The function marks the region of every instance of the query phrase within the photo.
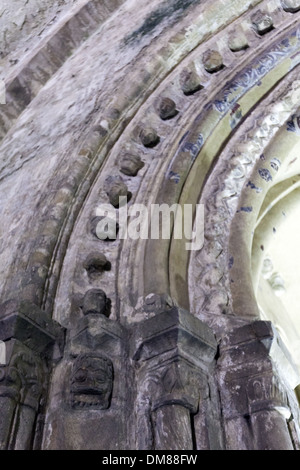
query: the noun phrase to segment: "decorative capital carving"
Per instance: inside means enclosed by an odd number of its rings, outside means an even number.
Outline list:
[[[114,356],[119,354],[124,335],[124,332],[122,326],[116,322],[109,319],[106,316],[97,314],[90,314],[79,320],[78,324],[71,337],[71,354],[77,355],[84,352],[99,351]]]
[[[7,365],[0,366],[0,397],[6,397],[14,399],[18,404],[29,406],[37,412],[45,383],[45,367],[41,359],[28,348],[17,341],[11,340],[8,344]]]
[[[289,411],[286,387],[291,379],[291,390],[296,386],[297,378],[292,375],[296,373],[278,342],[278,335],[270,322],[256,321],[247,325],[238,328],[225,335],[221,343],[221,356],[219,362],[221,369],[220,377],[221,383],[220,387],[223,396],[224,410],[224,416],[230,418],[240,415],[245,415],[261,411],[276,409],[285,410],[287,415]],[[285,385],[278,379],[278,372],[284,380]],[[285,375],[290,376],[285,381]]]
[[[160,368],[149,370],[148,373],[148,382],[151,393],[152,412],[163,406],[172,405],[180,405],[190,410],[190,412],[194,414],[197,412],[199,403],[201,387],[203,380],[201,373],[188,362],[181,358],[180,359],[162,364]]]
[[[11,300],[4,303],[0,306],[0,340],[4,341],[8,339],[13,338],[17,340],[34,351],[46,357],[53,357],[54,352],[55,359],[59,359],[62,353],[64,342],[64,336],[65,330],[57,323],[51,319],[49,315],[42,311],[35,305],[30,303]]]
[[[212,331],[209,327],[188,312],[178,307],[172,307],[171,309],[161,313],[139,325],[136,332],[134,360],[139,361],[146,361],[172,351],[177,355],[187,358],[193,365],[207,368],[213,361],[217,351],[217,345],[216,340]]]
[[[200,395],[204,395],[206,387],[206,376],[213,363],[217,350],[217,344],[211,329],[206,325],[186,311],[177,307],[172,307],[139,325],[136,332],[134,360],[139,361],[140,367],[140,381],[143,385],[139,393],[148,398],[153,411],[163,406],[172,405],[179,405],[185,407],[192,413],[196,413],[198,408]]]

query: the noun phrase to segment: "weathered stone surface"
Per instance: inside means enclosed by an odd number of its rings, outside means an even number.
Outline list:
[[[281,3],[285,11],[294,13],[300,10],[300,1],[298,0],[281,0]]]
[[[160,295],[158,294],[149,294],[145,297],[144,308],[145,312],[155,312],[156,314],[165,312],[165,311],[169,310],[175,306],[177,306],[177,304],[169,295],[165,294]]]
[[[109,198],[109,202],[115,207],[118,208],[120,203],[120,198],[122,198],[122,203],[124,203],[124,198],[128,203],[131,198],[132,194],[128,189],[126,185],[123,181],[121,177],[117,176],[115,177],[108,177],[105,183],[105,187],[107,194]]]
[[[114,357],[121,353],[122,342],[124,339],[124,332],[120,324],[111,320],[107,316],[90,313],[78,321],[78,323],[71,336],[71,346],[70,350],[72,355],[76,356],[83,353],[88,353],[92,351],[98,351],[111,357]]]
[[[202,58],[204,67],[207,72],[211,73],[215,73],[219,71],[224,67],[223,60],[223,59],[219,51],[213,50],[209,50],[204,53]]]
[[[207,372],[211,369],[216,352],[215,338],[206,326],[187,312],[176,307],[172,308],[166,311],[158,314],[153,318],[142,323],[135,332],[135,340],[136,344],[133,359],[139,363],[138,380],[139,396],[143,398],[143,402],[137,404],[137,415],[140,416],[139,425],[138,444],[139,448],[150,448],[152,442],[156,450],[193,449],[192,415],[198,414],[199,401],[204,400],[208,397],[207,389],[208,383]],[[149,409],[151,417],[142,417],[144,405]]]
[[[84,267],[88,274],[90,278],[96,278],[102,273],[105,271],[109,271],[111,268],[111,264],[103,253],[94,252],[89,255],[84,262]]]
[[[146,147],[152,148],[156,146],[160,141],[160,139],[157,133],[154,129],[150,128],[143,128],[140,133],[140,137],[142,144]]]
[[[292,446],[285,420],[283,416],[290,417],[290,412],[285,383],[280,380],[271,358],[273,344],[276,340],[272,326],[270,322],[258,321],[239,328],[224,336],[220,349],[221,357],[220,364],[222,371],[220,375],[221,397],[223,403],[224,417],[229,427],[235,426],[238,421],[246,420],[248,424],[248,429],[245,436],[240,441],[234,430],[229,440],[233,449],[241,449],[243,445],[250,446],[257,450],[278,448],[289,450]],[[273,428],[279,425],[277,438],[273,434]],[[253,440],[251,432],[255,435]],[[256,364],[260,365],[258,370]]]
[[[120,165],[120,171],[124,174],[128,176],[133,176],[133,177],[137,175],[140,169],[144,168],[144,163],[139,156],[127,153],[122,157]]]
[[[271,16],[259,10],[252,17],[251,15],[251,20],[254,26],[254,27],[258,34],[263,35],[267,33],[273,29],[273,20]]]
[[[82,306],[82,310],[84,315],[88,315],[93,314],[109,316],[110,312],[109,310],[110,304],[109,300],[106,295],[104,291],[100,289],[89,289],[84,296]]]
[[[173,343],[173,348],[178,348],[179,352],[182,349],[197,361],[209,364],[214,359],[216,352],[216,340],[211,330],[203,323],[184,310],[177,307],[173,307],[169,310],[159,314],[141,324],[138,328],[136,334],[136,348],[135,359],[138,360],[141,358],[148,359],[158,354],[166,348],[170,348]],[[161,331],[166,331],[165,335],[160,334]]]
[[[27,302],[21,302],[17,300],[6,302],[0,306],[0,340],[6,341],[13,338],[19,341],[31,349],[46,357],[51,357],[55,343],[58,347],[55,354],[61,355],[64,344],[64,329],[49,317],[35,305]]]
[[[102,356],[88,355],[79,355],[74,361],[71,380],[71,396],[72,406],[75,408],[85,408],[105,410],[109,408],[113,384],[113,366],[111,361],[107,358]]]
[[[243,32],[244,31],[238,31],[231,35],[229,39],[228,45],[231,51],[236,52],[247,49],[249,47],[248,40],[246,36]]]
[[[1,414],[0,435],[0,450],[7,450],[13,449],[18,450],[30,450],[32,445],[32,437],[35,430],[37,415],[41,408],[42,401],[45,400],[45,392],[47,385],[47,376],[48,372],[46,362],[43,357],[35,353],[29,348],[16,339],[11,339],[5,343],[6,347],[6,364],[0,366],[0,410]],[[18,427],[13,425],[16,412],[19,416],[18,423]]]
[[[159,109],[159,114],[161,119],[163,120],[167,120],[171,119],[176,116],[178,112],[176,108],[176,103],[171,99],[166,97],[161,100],[161,101]]]
[[[0,308],[0,448],[16,449],[175,450],[299,448],[300,412],[294,390],[299,384],[299,342],[289,343],[289,333],[299,340],[297,330],[290,322],[290,308],[285,313],[269,288],[266,306],[255,297],[270,286],[266,278],[256,279],[256,239],[266,208],[271,208],[274,194],[297,183],[300,171],[297,159],[299,80],[297,69],[300,43],[295,31],[297,18],[290,13],[297,11],[300,3],[292,0],[272,1],[144,0],[3,0],[0,7],[0,78],[6,79],[7,105],[0,105],[0,284],[0,299],[20,299],[8,308]],[[204,247],[190,254],[181,240],[138,240],[117,238],[118,196],[129,200],[129,187],[137,204],[204,203]],[[270,13],[277,30],[270,41],[263,23],[256,35],[250,18],[258,8]],[[269,323],[252,321],[262,314],[281,328],[292,359]],[[257,246],[268,257],[270,235]],[[271,239],[279,238],[279,222],[270,229]],[[105,204],[111,217],[107,219],[99,213]],[[206,71],[201,56],[210,49]],[[150,130],[143,143],[139,130]],[[289,214],[283,207],[279,219],[285,220]],[[280,300],[284,306],[289,286]],[[212,74],[222,67],[222,74]]]
[[[174,451],[193,450],[193,442],[190,425],[191,419],[189,411],[182,406],[174,405],[176,404],[165,406],[167,407],[160,408],[153,413],[153,420],[155,432],[155,449],[161,451],[172,450]]]
[[[181,74],[180,77],[180,85],[182,90],[185,95],[189,96],[194,94],[203,88],[202,84],[200,83],[200,79],[198,75],[194,70],[188,69],[184,69]]]

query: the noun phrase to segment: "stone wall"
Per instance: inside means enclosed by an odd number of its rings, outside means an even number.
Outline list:
[[[79,4],[81,0],[58,0],[54,1],[46,0],[14,0],[16,1],[2,0],[0,8],[0,58],[2,59],[11,54],[15,54],[20,47],[24,49],[32,47],[32,42],[39,40],[45,32],[50,26],[57,22],[59,18],[73,6]]]

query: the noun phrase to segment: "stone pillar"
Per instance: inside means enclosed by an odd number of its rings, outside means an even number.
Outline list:
[[[279,348],[275,331],[270,322],[257,321],[253,323],[236,329],[224,336],[220,346],[219,372],[220,390],[226,435],[227,449],[240,450],[293,450],[293,445],[288,427],[288,420],[292,417],[288,395],[292,389],[285,376],[288,369],[289,372],[289,380],[293,382],[295,387],[298,379],[296,373],[281,349],[280,362],[286,372],[281,372],[278,359],[279,354],[273,352],[275,348]]]
[[[109,409],[112,395],[116,364],[119,364],[123,343],[124,331],[120,324],[109,319],[103,314],[87,312],[85,316],[79,320],[77,325],[71,336],[70,352],[73,365],[72,370],[70,388],[70,403],[72,408],[77,409],[83,408],[99,410],[105,410]]]
[[[137,446],[139,450],[145,449],[168,450],[192,450],[197,448],[194,427],[194,416],[198,413],[200,400],[207,395],[208,381],[208,376],[212,373],[217,347],[216,341],[211,329],[186,311],[173,306],[170,310],[161,313],[139,325],[135,334],[135,349],[133,357],[137,364],[137,385],[138,389],[137,398]]]
[[[11,301],[0,306],[0,339],[5,343],[5,363],[0,364],[0,450],[29,450],[33,448],[34,442],[39,442],[36,433],[36,424],[40,417],[42,404],[45,400],[52,358],[54,358],[54,350],[56,345],[56,356],[63,344],[63,330],[35,306]]]
[[[130,421],[132,417],[131,388],[134,388],[134,378],[131,377],[128,365],[128,342],[126,329],[116,321],[108,318],[109,312],[103,291],[94,288],[86,293],[82,306],[83,315],[79,316],[77,321],[69,332],[63,359],[53,371],[53,378],[47,408],[47,417],[45,425],[44,439],[42,446],[43,450],[125,450],[130,449],[129,443],[130,435]]]

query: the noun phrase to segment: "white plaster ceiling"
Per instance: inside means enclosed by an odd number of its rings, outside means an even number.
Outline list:
[[[259,271],[256,276],[254,275],[257,298],[264,319],[270,320],[274,323],[300,372],[300,159],[299,146],[296,146],[289,157],[284,159],[280,182],[269,191],[262,207],[255,234],[256,242],[256,250],[261,250],[261,261]],[[289,164],[293,160],[293,165]]]

